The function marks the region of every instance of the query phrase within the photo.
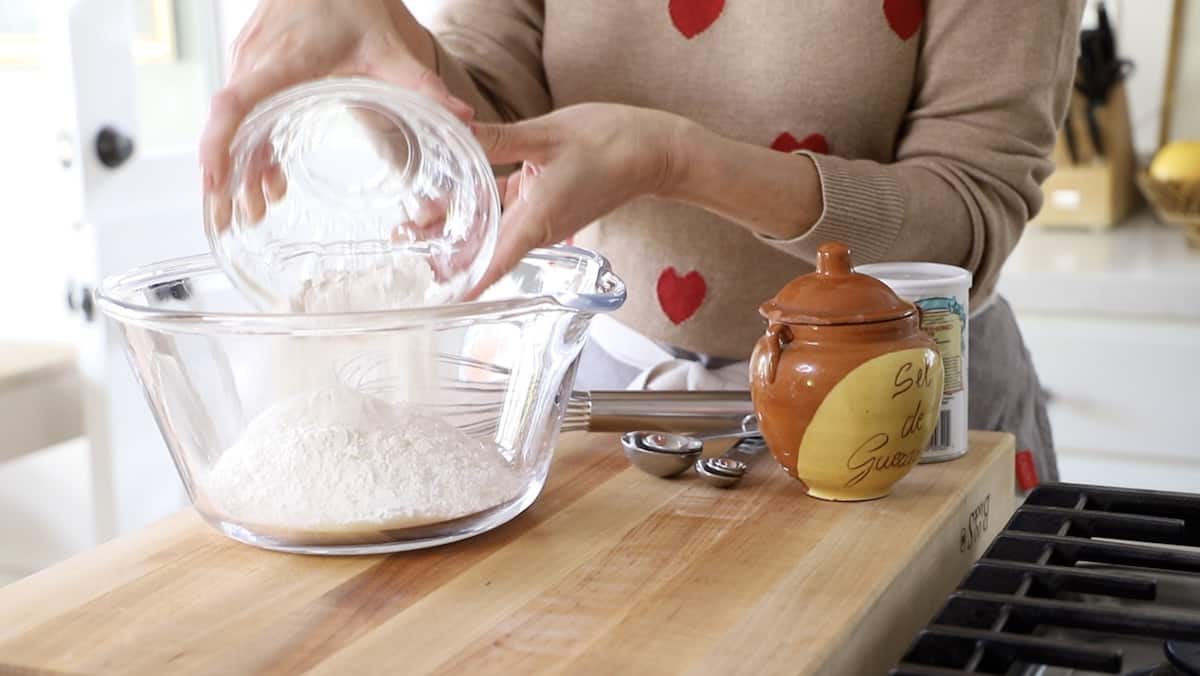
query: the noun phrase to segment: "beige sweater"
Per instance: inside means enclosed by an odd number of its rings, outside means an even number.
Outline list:
[[[1048,158],[1065,108],[1074,67],[1083,0],[449,0],[433,28],[438,38],[438,71],[453,91],[476,106],[480,118],[516,120],[588,100],[615,102],[676,112],[736,140],[810,155],[820,170],[825,212],[810,232],[792,241],[769,241],[700,208],[658,199],[638,199],[586,229],[575,241],[607,256],[629,287],[629,299],[617,318],[659,342],[710,355],[744,359],[763,329],[756,307],[794,277],[811,270],[818,244],[834,239],[850,244],[857,264],[889,260],[928,260],[964,266],[975,273],[974,303],[991,296],[1003,263],[1043,199],[1039,185],[1053,168]]]

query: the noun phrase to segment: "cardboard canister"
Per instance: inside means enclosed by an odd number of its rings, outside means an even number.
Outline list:
[[[920,463],[942,462],[960,457],[968,451],[968,408],[969,294],[972,282],[972,273],[960,267],[926,262],[894,262],[857,266],[856,271],[876,278],[884,282],[899,296],[915,304],[922,312],[921,325],[937,342],[945,371],[944,392],[936,427],[928,449],[922,455]]]

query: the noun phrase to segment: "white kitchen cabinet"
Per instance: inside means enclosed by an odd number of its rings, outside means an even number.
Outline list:
[[[1200,362],[1200,323],[1055,316],[1027,313],[1018,318],[1044,387],[1052,394],[1049,410],[1064,481],[1171,490],[1200,491]]]
[[[1181,231],[1159,225],[1145,212],[1126,225],[1109,232],[1028,230],[1006,267],[999,288],[1012,305],[1043,384],[1052,396],[1049,411],[1063,481],[1200,493],[1200,253],[1187,249]]]

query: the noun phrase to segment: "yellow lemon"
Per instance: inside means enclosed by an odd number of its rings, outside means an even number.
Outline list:
[[[1150,165],[1149,170],[1150,175],[1158,181],[1200,182],[1200,141],[1177,141],[1168,144],[1158,151]]]

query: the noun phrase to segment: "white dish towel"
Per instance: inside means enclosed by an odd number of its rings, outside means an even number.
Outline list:
[[[631,328],[608,316],[596,316],[593,320],[590,333],[591,339],[613,358],[638,370],[638,374],[628,386],[629,390],[746,390],[749,385],[749,361],[742,361],[713,369],[706,368],[701,362],[676,357],[648,338]]]

